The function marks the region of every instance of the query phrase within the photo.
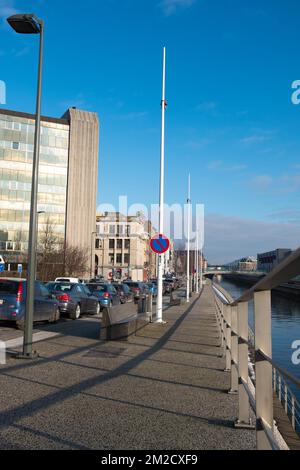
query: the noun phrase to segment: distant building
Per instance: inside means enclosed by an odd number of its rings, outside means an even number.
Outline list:
[[[96,222],[95,267],[95,275],[102,276],[107,280],[122,280],[130,278],[134,281],[146,281],[156,276],[156,256],[150,249],[149,239],[156,233],[153,228],[151,222],[145,220],[142,215],[132,216],[126,216],[117,212],[108,212],[96,215]]]
[[[41,135],[38,198],[38,222],[40,233],[48,220],[52,224],[55,234],[60,244],[65,242],[70,246],[84,249],[87,253],[91,253],[91,236],[95,226],[98,168],[99,123],[97,114],[72,108],[67,111],[62,118],[41,117]],[[19,263],[27,264],[32,173],[32,165],[34,146],[35,116],[27,113],[0,109],[0,253],[13,269]]]
[[[234,261],[225,265],[226,268],[231,271],[245,271],[249,272],[258,270],[257,269],[257,258],[249,256]]]
[[[175,267],[174,271],[179,275],[186,275],[187,271],[187,251],[185,250],[176,250],[174,253],[174,267]],[[190,275],[194,274],[196,267],[197,254],[194,250],[190,250]],[[202,257],[202,267],[203,273],[207,268],[207,261],[204,256],[203,254]],[[199,269],[201,265],[201,258],[200,251],[198,252],[199,264]]]
[[[259,254],[257,255],[258,267],[258,271],[269,272],[271,271],[290,255],[292,253],[292,249],[277,249],[270,252]]]

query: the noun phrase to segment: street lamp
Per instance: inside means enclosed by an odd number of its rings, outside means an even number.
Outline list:
[[[41,105],[42,74],[43,58],[44,20],[38,19],[34,14],[19,14],[8,17],[7,21],[12,28],[18,33],[23,34],[39,34],[40,38],[39,51],[38,76],[35,125],[34,147],[31,194],[30,218],[29,233],[28,256],[27,291],[26,298],[26,308],[23,353],[22,357],[30,359],[36,357],[36,353],[32,352],[33,319],[34,309],[34,294],[35,288],[36,266],[37,211],[38,175],[40,148]]]
[[[95,277],[93,272],[93,268],[94,262],[93,263],[94,247],[94,235],[97,235],[97,232],[93,231],[91,234],[91,264],[90,268],[91,280]]]

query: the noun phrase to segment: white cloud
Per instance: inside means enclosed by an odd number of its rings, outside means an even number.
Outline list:
[[[208,112],[210,111],[214,111],[217,107],[218,106],[216,102],[210,101],[206,102],[204,102],[199,104],[196,108],[197,110],[202,111]]]
[[[249,182],[250,186],[256,189],[264,190],[265,189],[270,187],[273,181],[273,178],[269,175],[259,175],[257,176],[256,176]]]
[[[17,9],[14,6],[14,1],[10,0],[0,0],[0,18],[6,19],[8,17],[12,15],[17,13]]]
[[[248,167],[247,165],[243,164],[239,164],[226,166],[222,160],[216,160],[210,162],[207,167],[209,170],[213,171],[217,170],[229,172],[237,172],[246,170]]]
[[[159,4],[165,16],[169,16],[175,13],[178,9],[179,8],[186,8],[190,7],[194,4],[195,4],[197,0],[162,0]]]

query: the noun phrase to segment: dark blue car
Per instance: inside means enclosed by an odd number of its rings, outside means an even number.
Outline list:
[[[89,283],[91,284],[87,284],[87,286],[94,296],[96,296],[100,303],[101,309],[101,310],[105,307],[110,307],[114,305],[117,305],[121,303],[119,294],[118,293],[114,286],[108,283]]]
[[[14,322],[18,328],[23,329],[25,321],[26,293],[27,285],[27,281],[23,279],[12,279],[4,278],[0,280],[0,321]],[[39,322],[43,321],[54,322],[58,321],[60,317],[60,313],[57,300],[52,295],[46,287],[40,282],[36,281],[35,286],[34,309],[34,321]]]

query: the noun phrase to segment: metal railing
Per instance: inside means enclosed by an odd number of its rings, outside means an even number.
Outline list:
[[[298,249],[271,272],[243,294],[239,299],[235,300],[220,286],[212,285],[215,296],[216,312],[221,334],[222,344],[226,358],[226,369],[231,375],[231,385],[229,393],[238,394],[239,415],[235,426],[248,428],[252,425],[250,417],[250,406],[254,409],[256,417],[256,428],[257,446],[258,450],[285,449],[289,448],[282,439],[274,423],[273,399],[275,390],[280,397],[295,430],[299,427],[299,405],[289,386],[290,383],[300,388],[300,381],[279,367],[272,361],[271,300],[271,290],[300,274],[300,249]],[[254,330],[251,341],[251,332],[248,325],[248,302],[254,300]],[[249,374],[249,354],[252,355],[255,371],[255,381]]]
[[[284,370],[272,361],[270,361],[272,365],[273,371],[273,390],[274,394],[277,398],[281,404],[283,409],[288,417],[295,432],[300,436],[300,405],[295,395],[291,389],[292,384],[293,385],[300,390],[300,380],[294,378],[291,374]],[[249,333],[248,337],[249,341],[249,350],[254,352],[255,344],[255,336],[253,331],[249,326]]]

